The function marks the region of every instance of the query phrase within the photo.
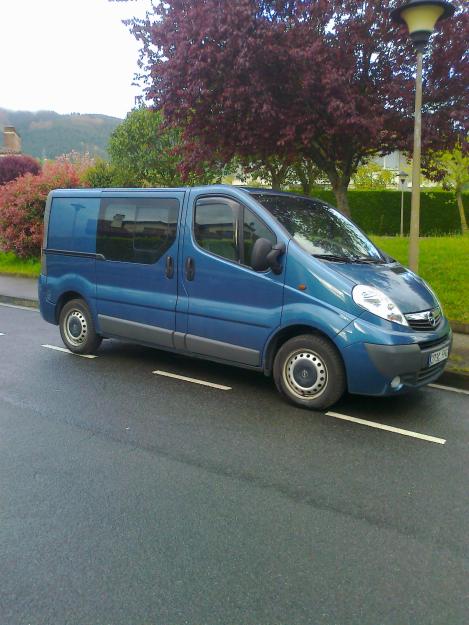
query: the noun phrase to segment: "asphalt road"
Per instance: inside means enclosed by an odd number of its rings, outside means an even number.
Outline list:
[[[431,388],[401,398],[375,399],[347,396],[333,409],[334,413],[433,437],[427,440],[288,406],[277,394],[271,381],[257,374],[114,341],[104,341],[97,358],[87,359],[41,346],[62,346],[58,329],[43,322],[37,312],[0,306],[0,489],[0,625],[465,625],[468,621],[469,395]],[[225,391],[155,374],[155,369],[231,387]]]

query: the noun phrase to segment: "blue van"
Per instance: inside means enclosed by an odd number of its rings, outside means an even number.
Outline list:
[[[53,190],[46,205],[42,267],[38,290],[43,319],[58,326],[67,349],[83,355],[96,351],[103,338],[115,338],[264,372],[273,377],[279,392],[296,405],[322,410],[337,402],[344,392],[369,395],[395,395],[434,381],[441,375],[451,350],[452,332],[437,297],[423,280],[378,249],[356,226],[333,207],[319,200],[270,190],[217,185],[194,188]]]

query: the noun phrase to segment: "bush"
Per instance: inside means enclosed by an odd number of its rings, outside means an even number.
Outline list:
[[[52,190],[58,188],[73,188],[84,186],[80,180],[81,170],[71,163],[63,162],[53,162],[45,164],[41,173],[35,176],[29,173],[3,186],[0,190],[0,247],[3,251],[12,252],[21,258],[39,257],[42,241],[44,209],[48,193]]]
[[[352,218],[366,233],[384,236],[393,236],[400,233],[400,218],[401,192],[390,190],[349,190],[348,195]],[[441,236],[451,234],[461,234],[461,223],[454,193],[431,189],[422,191],[421,196],[420,231],[421,236]],[[404,192],[404,233],[409,234],[411,196],[411,192]],[[320,189],[314,191],[310,194],[336,206],[335,198],[332,191]],[[469,194],[463,195],[466,214],[469,221]]]
[[[108,162],[104,160],[100,159],[93,165],[86,170],[83,175],[83,180],[86,185],[92,188],[140,187],[139,180],[134,177],[131,173],[126,171],[122,168]]]
[[[0,185],[3,185],[27,173],[34,175],[39,174],[41,167],[38,161],[32,157],[24,155],[11,155],[0,158]]]

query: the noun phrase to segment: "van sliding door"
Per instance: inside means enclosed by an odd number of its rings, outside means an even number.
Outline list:
[[[175,314],[178,292],[177,270],[178,248],[178,231],[184,196],[183,192],[139,192],[115,192],[103,193],[100,209],[97,232],[96,288],[98,319],[101,332],[105,335],[127,338],[139,342],[172,347],[172,334],[175,328]]]

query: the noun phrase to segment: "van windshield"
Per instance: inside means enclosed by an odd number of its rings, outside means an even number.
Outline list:
[[[294,239],[307,252],[316,257],[347,262],[363,262],[384,263],[385,259],[371,241],[348,219],[337,210],[327,204],[308,198],[258,193],[253,193],[254,198],[265,207],[288,231]]]

